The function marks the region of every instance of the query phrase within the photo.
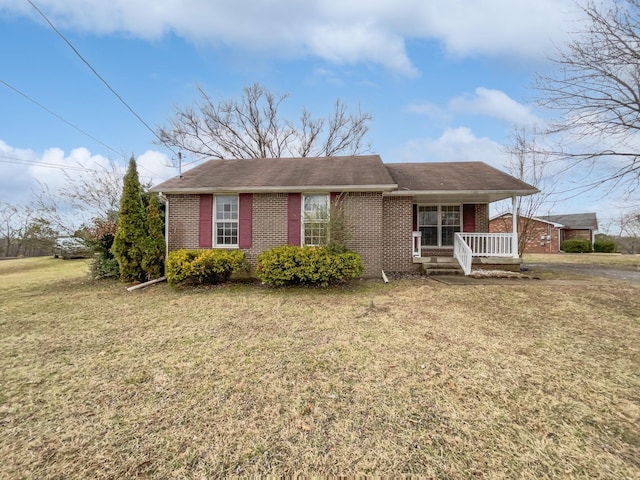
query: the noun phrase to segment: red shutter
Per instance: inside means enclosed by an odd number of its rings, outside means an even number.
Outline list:
[[[475,232],[475,204],[463,204],[463,232]]]
[[[418,229],[418,207],[415,203],[412,206],[412,217],[413,231],[417,231]]]
[[[241,193],[239,196],[239,231],[238,244],[239,248],[251,248],[252,244],[252,193]]]
[[[302,198],[301,193],[289,193],[288,198],[288,244],[300,246],[301,244],[301,220]]]
[[[200,195],[199,216],[199,247],[204,248],[211,248],[212,244],[212,223],[213,195],[202,194]]]
[[[334,205],[337,199],[339,199],[341,194],[340,192],[331,192],[330,195],[330,207]]]

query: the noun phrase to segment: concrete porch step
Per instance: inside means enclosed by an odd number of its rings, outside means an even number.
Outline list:
[[[451,257],[414,257],[414,263],[420,263],[420,270],[423,275],[452,275],[463,274],[463,271],[455,258]]]

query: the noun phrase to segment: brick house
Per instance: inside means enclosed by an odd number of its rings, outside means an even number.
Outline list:
[[[520,234],[520,247],[521,253],[560,253],[561,245],[564,240],[575,239],[585,239],[590,241],[592,245],[595,240],[595,234],[598,228],[596,213],[588,213],[568,214],[531,217],[518,216],[518,230]],[[512,213],[506,213],[490,219],[489,231],[493,233],[507,233],[512,231]]]
[[[267,249],[281,245],[318,245],[326,241],[323,226],[329,206],[337,201],[344,212],[349,247],[362,255],[366,276],[379,276],[381,272],[415,272],[423,263],[442,257],[455,258],[469,270],[474,257],[513,261],[517,236],[510,233],[489,234],[489,203],[512,198],[538,192],[534,187],[481,162],[384,164],[378,155],[344,157],[229,160],[211,160],[152,188],[166,199],[166,229],[167,249],[236,248],[244,250],[249,263],[255,268],[258,254]]]

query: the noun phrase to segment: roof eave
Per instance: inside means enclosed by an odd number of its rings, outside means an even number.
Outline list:
[[[512,195],[521,196],[526,196],[539,193],[538,189],[531,190],[526,190],[395,190],[386,194],[390,196],[424,195],[450,195],[454,194],[461,195],[504,195],[508,197]]]
[[[204,194],[227,193],[285,193],[308,192],[389,192],[397,189],[397,184],[383,184],[381,185],[337,185],[273,186],[265,186],[261,187],[251,186],[225,187],[184,187],[180,188],[170,187],[162,188],[162,186],[154,187],[150,190],[164,194]]]

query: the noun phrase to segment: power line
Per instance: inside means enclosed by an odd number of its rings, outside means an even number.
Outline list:
[[[86,65],[93,73],[116,97],[160,142],[162,142],[161,138],[157,134],[141,117],[111,86],[79,52],[71,42],[60,32],[43,12],[34,4],[32,0],[26,0],[42,17],[48,24],[60,37]],[[172,149],[166,145],[164,146],[174,153]]]
[[[62,170],[67,170],[86,171],[90,169],[80,166],[69,166],[51,163],[39,161],[35,161],[2,155],[0,155],[0,163],[7,163],[38,166],[53,168],[58,168]]]
[[[47,112],[88,137],[118,155],[122,155],[122,153],[117,151],[105,143],[75,125],[58,114],[46,107],[23,92],[0,78],[0,83],[17,93],[31,102]]]
[[[64,171],[69,170],[73,171],[92,172],[98,172],[98,170],[79,165],[75,166],[71,165],[63,165],[40,161],[23,159],[16,157],[12,157],[4,155],[0,155],[0,163],[19,164],[17,165],[37,166],[51,168],[57,168]],[[154,172],[143,166],[138,164],[138,168],[145,170],[151,174],[144,177],[153,180]]]
[[[124,156],[124,155],[87,132],[78,127],[58,114],[46,107],[12,85],[1,79],[0,78],[0,83],[4,85],[25,98],[47,112],[93,140],[119,156]],[[39,164],[43,166],[56,167],[64,169],[77,170],[82,170],[82,167],[73,167],[51,164],[45,164],[45,162],[38,162],[0,155],[0,158],[9,159],[14,161],[0,160],[3,163],[18,163],[22,162]],[[139,167],[153,174],[153,172],[143,166],[139,165]]]

